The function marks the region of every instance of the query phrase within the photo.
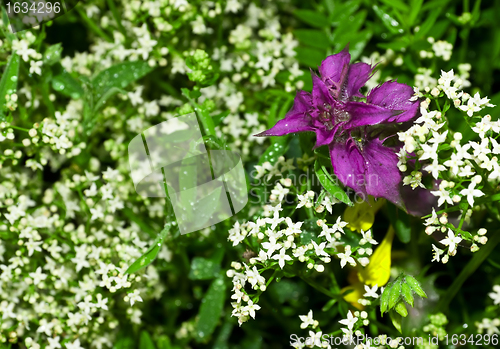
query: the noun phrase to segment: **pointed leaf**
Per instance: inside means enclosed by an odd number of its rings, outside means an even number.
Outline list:
[[[306,23],[314,27],[319,28],[329,27],[329,21],[327,17],[322,14],[312,10],[301,9],[293,12],[294,15],[299,19],[305,23]]]
[[[391,289],[393,284],[388,284],[385,288],[381,296],[380,303],[381,316],[383,313],[389,310],[389,302],[391,293]]]
[[[401,292],[405,301],[410,305],[413,307],[414,303],[414,300],[412,295],[412,291],[410,287],[409,287],[407,283],[403,283],[401,288]]]
[[[334,198],[343,202],[350,206],[354,205],[344,190],[337,184],[333,182],[331,177],[327,171],[326,167],[321,162],[318,158],[315,162],[314,169],[317,177],[322,185]]]
[[[391,289],[389,301],[389,307],[390,309],[394,308],[398,301],[399,301],[401,293],[401,283],[398,279],[394,284]]]
[[[196,340],[200,342],[204,341],[212,334],[216,327],[224,306],[226,286],[222,278],[218,278],[213,281],[203,299],[198,316],[198,321],[196,325]]]
[[[20,61],[19,56],[15,53],[13,53],[10,58],[0,80],[0,121],[5,121],[5,115],[4,111],[6,100],[6,95],[15,93],[17,89],[17,84]]]
[[[140,336],[139,349],[156,349],[156,348],[151,338],[151,337],[147,331],[142,331]]]
[[[129,266],[125,273],[126,274],[132,274],[151,264],[158,254],[160,250],[164,240],[169,231],[171,227],[171,223],[167,223],[162,231],[160,232],[155,240],[145,253]]]
[[[405,281],[415,293],[421,297],[426,298],[427,298],[427,296],[420,284],[414,277],[410,275],[406,275],[405,277]]]
[[[403,301],[401,301],[397,303],[395,307],[395,311],[402,316],[405,317],[408,315],[408,312],[405,305]]]

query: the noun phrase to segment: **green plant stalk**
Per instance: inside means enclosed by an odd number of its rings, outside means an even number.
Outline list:
[[[121,22],[120,17],[117,11],[116,7],[114,3],[114,0],[107,0],[108,7],[109,7],[111,11],[116,22],[117,26],[119,30],[124,36],[126,39],[127,37],[126,31]]]
[[[103,39],[107,41],[112,43],[113,41],[106,33],[101,30],[101,28],[96,25],[92,20],[88,18],[86,14],[80,7],[76,6],[75,8],[80,15],[83,20],[88,26],[88,27]]]
[[[444,311],[448,307],[450,303],[466,280],[475,272],[480,265],[484,262],[500,241],[500,231],[495,231],[492,235],[487,244],[474,254],[473,258],[472,258],[451,285],[446,292],[445,296],[439,302],[437,306],[437,311]]]

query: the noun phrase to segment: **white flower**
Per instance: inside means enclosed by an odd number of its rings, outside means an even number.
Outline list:
[[[438,179],[439,173],[441,171],[445,171],[446,169],[446,167],[440,164],[439,163],[437,160],[434,160],[432,164],[425,167],[424,168],[427,172],[431,173],[434,178],[437,179]]]
[[[438,202],[438,207],[442,205],[445,201],[452,206],[453,202],[449,192],[443,188],[437,191],[431,191],[431,195],[432,194],[439,197]]]
[[[451,254],[455,251],[456,247],[456,245],[462,241],[462,238],[458,236],[455,236],[452,230],[450,228],[448,231],[448,237],[440,241],[443,245],[448,246],[449,254]]]
[[[255,319],[255,311],[261,309],[260,305],[254,304],[252,300],[249,300],[248,303],[248,305],[243,308],[244,310],[244,311],[248,312],[251,317]]]
[[[364,239],[369,243],[373,245],[377,245],[378,243],[377,241],[373,239],[371,230],[366,231],[361,230],[361,235],[362,233],[363,239]]]
[[[339,321],[340,324],[347,326],[349,330],[352,330],[355,323],[357,322],[358,318],[353,316],[352,312],[350,311],[348,311],[347,316],[347,318]]]
[[[69,342],[65,344],[66,348],[67,349],[85,349],[80,345],[80,341],[81,340],[77,339],[72,343],[69,343]]]
[[[433,244],[432,243],[433,253],[434,253],[433,258],[431,261],[432,262],[436,261],[438,262],[440,261],[440,257],[444,252],[444,250],[438,248]]]
[[[133,106],[135,106],[139,104],[142,104],[144,101],[141,96],[143,88],[145,88],[142,86],[138,86],[134,92],[128,92],[127,94]]]
[[[281,202],[285,196],[289,193],[289,189],[285,188],[279,183],[278,183],[272,191],[271,189],[272,198],[274,194],[274,199],[276,199],[272,201],[276,201]]]
[[[43,63],[43,61],[32,61],[34,60],[30,61],[30,68],[29,70],[30,74],[36,74],[41,75],[42,71],[41,72],[41,67]]]
[[[351,246],[349,245],[348,244],[345,248],[345,252],[343,253],[338,253],[337,256],[341,259],[340,263],[342,268],[348,263],[353,266],[357,265],[356,264],[355,260],[351,257]]]
[[[143,300],[140,295],[140,291],[136,289],[133,293],[128,293],[128,295],[131,306],[133,306],[135,302],[143,302]]]
[[[366,292],[363,296],[364,297],[368,297],[377,298],[380,296],[376,293],[378,289],[378,285],[376,283],[371,289],[368,285],[364,285],[364,288]]]
[[[286,260],[292,260],[292,258],[288,255],[286,253],[286,249],[284,248],[282,248],[279,253],[279,254],[274,255],[272,258],[278,260],[280,268],[283,269]]]
[[[267,253],[268,257],[272,257],[270,256],[276,251],[280,249],[281,249],[282,245],[278,242],[274,236],[270,236],[269,238],[269,242],[266,242],[262,243],[262,247],[267,250]]]
[[[302,321],[301,326],[300,324],[301,329],[304,329],[308,327],[309,326],[314,326],[315,322],[313,318],[313,312],[314,311],[310,310],[307,315],[299,315],[300,320]]]
[[[319,245],[313,240],[311,241],[314,247],[315,253],[318,257],[321,256],[329,256],[329,254],[324,251],[324,250],[326,243],[327,242],[323,242]]]
[[[43,273],[42,272],[42,268],[40,267],[38,267],[35,272],[29,273],[29,276],[33,279],[33,283],[36,285],[40,284],[39,283],[47,278],[47,275]]]
[[[495,285],[494,284],[493,289],[494,292],[488,294],[493,300],[495,305],[496,305],[500,304],[500,285]]]
[[[474,181],[471,181],[467,189],[464,189],[460,191],[461,196],[462,195],[466,195],[467,196],[467,200],[470,206],[474,206],[474,197],[480,197],[484,195],[484,193],[478,189],[474,189],[474,188],[476,184]]]

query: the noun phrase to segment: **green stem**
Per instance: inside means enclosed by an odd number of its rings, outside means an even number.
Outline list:
[[[495,231],[492,235],[490,239],[487,244],[474,254],[473,258],[472,258],[451,285],[446,292],[444,297],[440,301],[437,306],[438,311],[444,311],[449,305],[451,301],[455,296],[464,283],[477,269],[486,259],[500,241],[500,231]]]
[[[126,31],[121,22],[120,17],[117,11],[116,7],[114,3],[114,0],[107,0],[108,7],[109,7],[116,22],[117,26],[119,30],[124,36],[126,39],[127,37]]]
[[[314,219],[314,215],[313,211],[311,207],[306,207],[306,212],[309,219]],[[309,176],[307,179],[307,191],[310,191],[311,189],[311,182]]]
[[[205,132],[205,135],[212,135],[216,137],[215,128],[215,126],[213,120],[206,110],[202,109],[190,96],[189,94],[189,90],[185,89],[182,89],[183,94],[188,100],[191,105],[195,110],[197,114]]]
[[[113,40],[99,27],[90,19],[86,15],[85,11],[78,6],[74,7],[80,15],[83,20],[88,26],[93,31],[103,39],[109,42],[113,43]]]
[[[8,128],[11,128],[26,132],[29,132],[29,130],[25,128],[19,127],[20,126],[9,125]]]

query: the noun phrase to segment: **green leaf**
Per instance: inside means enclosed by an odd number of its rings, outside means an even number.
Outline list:
[[[204,280],[211,279],[217,276],[220,270],[220,263],[222,259],[224,251],[223,249],[218,249],[214,256],[212,258],[196,257],[192,258],[191,267],[188,278],[192,280]]]
[[[10,23],[8,15],[5,7],[1,5],[2,12],[2,16],[3,26],[0,26],[0,29],[4,35],[7,39],[10,44],[13,40],[17,39],[17,38],[16,34],[12,33],[9,27]]]
[[[223,112],[222,112],[218,114],[212,116],[213,122],[214,122],[214,126],[219,126],[217,125],[221,124],[225,117],[227,117],[230,113],[230,111],[228,110]]]
[[[414,300],[412,295],[412,291],[410,287],[409,287],[407,283],[403,283],[401,288],[401,292],[405,301],[410,305],[413,307],[414,303]],[[397,309],[396,310],[397,312]]]
[[[373,34],[371,30],[367,29],[357,33],[351,37],[350,44],[350,50],[351,58],[353,61],[355,60],[360,56],[369,40],[370,40]]]
[[[302,46],[297,51],[296,59],[301,63],[311,68],[317,68],[325,58],[326,54],[326,50],[319,50],[315,48],[311,48]]]
[[[94,100],[98,101],[105,96],[107,92],[113,88],[117,91],[116,89],[124,89],[131,83],[141,78],[153,70],[146,61],[138,60],[140,61],[118,63],[98,73],[91,81],[93,88],[94,96]],[[110,98],[109,94],[106,98]]]
[[[312,10],[301,9],[293,12],[293,13],[297,18],[310,25],[317,28],[321,28],[328,27],[330,26],[328,18],[322,14]]]
[[[273,142],[266,150],[259,159],[259,165],[261,165],[265,162],[269,162],[272,166],[276,163],[279,157],[285,154],[288,148],[289,136],[278,136],[273,138]]]
[[[61,57],[62,50],[62,46],[61,43],[57,43],[59,44],[52,45],[48,48],[46,50],[43,56],[43,60],[44,64],[48,65],[52,65],[60,61]]]
[[[415,34],[415,39],[418,40],[426,37],[427,34],[434,24],[439,16],[441,12],[442,8],[436,8],[432,10],[431,10],[428,17],[427,18],[420,27],[419,31]]]
[[[390,314],[391,321],[396,329],[398,330],[398,332],[402,333],[401,323],[401,319],[403,319],[394,312],[392,311],[388,313]]]
[[[388,204],[387,206],[388,217],[395,230],[396,234],[400,240],[404,243],[408,243],[411,239],[411,227],[408,215],[404,212],[392,204]]]
[[[228,343],[227,343],[232,332],[232,331],[234,324],[232,317],[228,314],[219,332],[212,348],[213,349],[227,349],[229,348]]]
[[[383,313],[389,310],[389,303],[391,292],[391,288],[392,284],[388,284],[385,288],[381,296],[380,305],[381,315],[383,315]]]
[[[399,0],[380,0],[384,3],[392,7],[392,8],[400,10],[406,13],[409,12],[409,8],[408,7],[403,1]]]
[[[389,305],[389,309],[394,308],[394,307],[397,303],[400,297],[401,291],[401,282],[397,280],[396,280],[393,285],[390,292]]]
[[[125,273],[126,274],[132,274],[151,264],[158,254],[160,250],[164,240],[169,231],[171,227],[171,223],[167,223],[164,228],[159,234],[147,251],[133,263],[129,266]]]
[[[5,121],[5,115],[4,111],[6,100],[6,94],[12,94],[16,92],[17,88],[17,84],[20,61],[19,56],[15,53],[13,53],[10,58],[0,80],[0,121]]]
[[[411,4],[410,8],[411,8],[410,12],[408,16],[408,26],[412,27],[421,9],[423,2],[423,0],[411,0]]]
[[[379,7],[375,5],[373,5],[373,9],[378,17],[382,20],[382,22],[387,29],[393,34],[403,33],[404,31],[401,27],[399,22]]]
[[[395,307],[395,311],[402,316],[405,317],[408,315],[408,312],[405,305],[403,301],[401,301],[397,303]]]
[[[70,74],[66,71],[62,71],[61,73],[53,77],[51,81],[52,88],[62,94],[72,98],[77,99],[81,97],[84,93],[83,89],[79,82]]]
[[[139,349],[156,349],[156,348],[148,332],[146,331],[141,331],[139,346]]]
[[[324,49],[330,46],[330,42],[328,37],[323,31],[312,29],[296,29],[293,33],[299,42],[305,45],[318,48],[320,49]]]
[[[196,324],[196,339],[199,343],[209,338],[215,329],[223,309],[226,292],[226,286],[222,278],[218,278],[213,281],[203,299],[198,316],[198,320]]]
[[[334,14],[333,18],[332,23],[333,26],[338,26],[342,23],[343,23],[351,17],[358,9],[360,5],[360,1],[358,0],[353,0],[351,1],[347,1],[341,5],[338,1],[337,3]]]
[[[471,25],[474,26],[479,19],[480,17],[481,9],[481,0],[476,0],[474,4],[474,7],[471,14]]]
[[[414,292],[421,297],[426,298],[427,298],[427,296],[420,284],[414,277],[410,275],[406,275],[405,277],[405,281]]]
[[[332,180],[332,178],[329,174],[324,163],[320,160],[318,158],[315,162],[314,167],[315,172],[318,179],[324,188],[335,198],[345,203],[350,206],[353,206],[353,204],[344,190]]]

